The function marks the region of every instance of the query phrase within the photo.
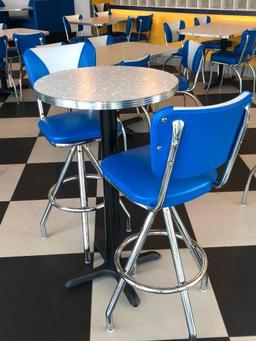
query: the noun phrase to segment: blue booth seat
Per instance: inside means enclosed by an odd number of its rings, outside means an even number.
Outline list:
[[[22,26],[26,28],[46,30],[52,32],[63,32],[63,24],[62,17],[65,16],[74,14],[74,0],[31,0],[31,6],[33,7],[33,11],[30,11],[29,16],[29,20],[25,21]]]

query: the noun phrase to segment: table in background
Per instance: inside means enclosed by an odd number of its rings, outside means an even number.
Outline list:
[[[86,109],[100,110],[100,114],[102,138],[102,152],[103,158],[117,152],[117,110],[130,108],[157,103],[174,95],[178,86],[178,79],[173,75],[169,73],[155,69],[135,67],[113,66],[103,66],[99,67],[82,68],[54,73],[42,78],[35,83],[35,92],[37,97],[46,103],[66,108],[88,110]],[[117,190],[104,180],[105,224],[105,228],[95,232],[95,247],[101,254],[104,260],[104,264],[74,278],[66,282],[66,288],[71,288],[101,276],[110,276],[118,280],[119,276],[115,269],[114,262],[114,254],[117,247],[121,241],[120,218],[119,213],[119,194]],[[133,288],[126,286],[125,292],[131,304],[135,305],[139,305],[139,299]],[[149,252],[139,261],[141,262],[159,258],[159,254],[153,252]],[[151,86],[144,86],[149,83]]]
[[[42,33],[46,35],[49,35],[49,31],[41,30],[32,29],[26,28],[12,28],[10,29],[0,30],[0,36],[6,35],[9,41],[12,41],[13,39],[12,37],[14,33],[21,34],[31,34]]]
[[[168,46],[147,43],[135,42],[126,42],[104,46],[100,46],[96,47],[97,66],[118,64],[120,61],[127,60],[134,60],[143,58],[146,55],[154,56],[167,55],[177,52],[177,49],[172,48]]]
[[[91,17],[80,19],[71,19],[70,24],[84,25],[93,27],[97,29],[106,26],[108,27],[108,34],[112,34],[112,25],[114,25],[120,23],[126,22],[129,16],[125,16],[116,14],[112,14],[112,15],[96,17]]]

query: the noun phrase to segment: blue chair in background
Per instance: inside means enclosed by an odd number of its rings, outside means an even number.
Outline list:
[[[207,56],[210,51],[220,51],[221,49],[221,40],[216,39],[214,40],[208,40],[208,39],[202,42],[205,48],[205,54],[202,67],[202,74],[203,82],[205,85],[205,61]],[[203,17],[198,17],[194,18],[194,25],[197,26],[211,23],[211,17],[209,16],[201,16]]]
[[[197,83],[203,61],[204,53],[204,46],[198,42],[189,40],[184,43],[183,51],[183,55],[181,61],[181,67],[183,67],[183,73],[176,75],[179,80],[179,85],[177,93],[183,94],[184,98],[185,106],[186,104],[186,95],[193,99],[197,106],[201,106],[198,100],[192,93]],[[190,86],[190,76],[193,76],[193,80]]]
[[[2,89],[7,89],[6,77],[7,79],[8,77],[9,85],[13,87],[16,98],[17,102],[18,100],[18,96],[16,86],[13,77],[12,73],[11,58],[13,58],[9,56],[8,49],[8,40],[6,35],[0,37],[0,61],[1,81]]]
[[[26,50],[37,46],[45,44],[45,36],[43,33],[29,34],[20,34],[14,33],[13,35],[13,39],[15,43],[17,50],[20,64],[19,75],[19,79],[20,97],[20,101],[22,101],[23,97],[22,83],[23,77],[23,69],[24,67],[23,56]]]
[[[178,34],[178,30],[186,28],[185,27],[185,22],[182,20],[170,23],[165,22],[164,25],[164,32],[166,45],[169,46],[169,44],[177,42],[181,42],[181,44],[183,47],[183,42],[185,38],[185,35]],[[168,62],[174,58],[176,58],[181,59],[183,55],[183,51],[182,47],[180,49],[179,47],[178,51],[170,55],[165,62],[163,66],[163,71]]]
[[[42,240],[47,238],[47,233],[45,225],[50,212],[53,206],[65,211],[81,214],[84,242],[85,262],[90,263],[90,250],[88,220],[88,212],[97,209],[102,208],[105,204],[100,204],[93,207],[88,207],[86,188],[86,178],[84,166],[84,154],[85,152],[97,171],[100,173],[100,168],[94,156],[87,145],[88,143],[101,140],[101,134],[99,112],[89,111],[81,111],[60,113],[49,117],[45,117],[42,102],[38,100],[40,119],[38,126],[41,133],[53,146],[62,148],[65,147],[69,149],[69,152],[56,185],[51,188],[49,192],[49,202],[42,218],[40,226]],[[51,73],[76,68],[88,67],[96,65],[96,56],[95,49],[89,41],[85,43],[81,43],[32,49],[26,50],[23,58],[32,87],[34,87],[36,81]],[[78,179],[79,183],[81,208],[63,207],[56,199],[63,183]],[[69,178],[65,178],[67,171],[76,154],[77,155],[78,169],[78,176],[74,176]],[[94,174],[89,176],[91,178],[100,179],[103,177]],[[120,122],[118,126],[118,133],[123,132]],[[121,201],[120,203],[126,213],[126,211]],[[56,56],[61,56],[61,58],[56,58]]]
[[[129,42],[130,40],[131,35],[132,31],[132,27],[135,20],[133,17],[129,16],[126,23],[125,32],[121,32],[115,31],[117,32],[112,32],[112,36],[113,36],[116,43],[123,42]]]
[[[82,35],[83,29],[83,25],[73,24],[69,22],[73,20],[78,20],[83,19],[83,16],[80,14],[76,14],[78,15],[63,16],[62,20],[63,20],[64,27],[66,35],[66,38],[69,43],[85,42],[86,41],[86,37]],[[71,36],[74,35],[75,33],[75,36]]]
[[[240,75],[238,70],[239,66],[248,66],[253,74],[253,93],[255,93],[255,71],[253,67],[249,63],[252,59],[254,55],[256,48],[256,29],[248,29],[250,30],[245,30],[242,34],[240,42],[232,51],[216,52],[211,55],[210,68],[210,77],[207,89],[207,93],[209,91],[212,79],[213,71],[213,65],[222,65],[224,69],[226,66],[230,70],[234,71],[234,72],[237,77],[239,81],[239,88],[240,94],[242,91],[242,78]],[[224,75],[224,71],[223,69],[221,84],[222,85]]]
[[[203,249],[194,241],[190,237],[175,207],[197,198],[210,192],[212,188],[220,188],[225,184],[229,177],[247,127],[250,105],[252,101],[252,95],[246,92],[228,102],[208,107],[196,108],[188,108],[168,107],[155,113],[152,119],[150,145],[136,148],[109,156],[103,160],[101,166],[105,179],[132,202],[148,211],[140,232],[124,240],[116,251],[114,260],[118,272],[121,277],[117,285],[106,311],[107,331],[113,331],[113,311],[126,284],[150,293],[161,294],[180,293],[189,333],[189,340],[196,340],[196,329],[189,297],[188,290],[201,281],[201,289],[207,290],[207,257]],[[168,236],[178,286],[161,288],[156,286],[150,286],[140,282],[132,274],[143,246],[148,236],[160,236]],[[182,239],[192,255],[199,270],[197,274],[191,279],[186,279],[183,270],[177,239]],[[151,230],[155,217],[161,209],[163,213],[166,230]],[[124,268],[121,264],[121,253],[133,241],[131,253]],[[224,166],[224,172],[218,176],[220,166]],[[178,234],[174,229],[175,224]]]
[[[146,40],[144,41],[149,41],[152,27],[153,19],[153,14],[149,15],[143,16],[138,16],[136,20],[136,32],[132,32],[130,35],[130,37],[129,41],[141,41]]]
[[[119,66],[144,67],[146,68],[149,67],[150,63],[150,57],[151,56],[147,55],[146,56],[140,59],[134,60],[128,60],[122,61],[119,63],[115,65]],[[139,108],[141,108],[145,115],[148,123],[149,130],[150,130],[151,122],[149,114],[147,109],[143,106]],[[136,107],[136,110],[139,117],[141,115],[140,111],[138,107]]]

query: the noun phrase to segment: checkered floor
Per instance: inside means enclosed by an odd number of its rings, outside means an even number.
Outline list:
[[[68,150],[54,148],[40,135],[37,127],[38,111],[32,89],[24,89],[24,102],[17,106],[14,96],[1,95],[0,114],[0,257],[1,280],[0,285],[0,341],[117,341],[134,341],[187,340],[187,330],[179,295],[151,295],[140,292],[141,304],[136,308],[131,307],[122,295],[115,312],[116,331],[111,334],[104,332],[104,312],[116,283],[111,279],[100,279],[69,291],[64,291],[64,281],[85,269],[83,262],[80,216],[53,210],[47,224],[49,239],[42,241],[39,236],[39,222],[47,202],[47,190],[56,180]],[[215,191],[177,208],[191,233],[205,249],[209,259],[210,286],[207,293],[201,293],[198,287],[191,289],[190,293],[199,340],[234,341],[256,341],[255,309],[256,303],[256,272],[254,264],[256,257],[256,179],[252,183],[247,208],[239,205],[249,171],[256,162],[256,109],[252,108],[250,125],[229,182],[221,191]],[[161,260],[139,266],[138,277],[147,282],[158,285],[168,285],[176,283],[170,263],[166,240],[159,239],[150,241],[145,247],[161,251]],[[203,105],[214,104],[233,98],[238,92],[237,88],[229,85],[212,89],[207,97],[204,93],[203,84],[199,83],[195,91]],[[149,142],[146,121],[141,121],[130,126],[137,133],[129,138],[129,148]],[[59,194],[63,203],[77,204],[78,190],[74,184],[70,184]],[[126,201],[127,206],[132,214],[132,227],[138,231],[145,214],[143,210]],[[91,236],[102,231],[103,219],[102,211],[90,215]],[[102,199],[102,183],[91,182],[89,188],[90,203],[94,203]],[[187,250],[181,250],[187,276],[192,275],[195,268]],[[182,97],[174,97],[165,104],[183,105]],[[60,108],[44,106],[48,115],[60,112]],[[160,228],[164,225],[160,213],[153,227]],[[100,255],[94,252],[94,265],[101,263]],[[252,84],[248,80],[244,87],[251,90]],[[76,162],[69,171],[76,174]],[[98,155],[98,145],[91,146]],[[122,116],[123,119],[131,117],[132,113]]]

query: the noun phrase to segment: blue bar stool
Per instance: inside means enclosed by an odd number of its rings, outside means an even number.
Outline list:
[[[149,15],[143,16],[138,16],[136,20],[136,32],[132,32],[130,35],[130,37],[129,41],[141,41],[146,40],[144,41],[149,41],[152,27],[153,19],[153,14]]]
[[[228,102],[212,106],[200,108],[189,108],[167,107],[154,114],[151,124],[151,136],[150,145],[132,149],[109,156],[102,161],[102,169],[105,179],[128,198],[132,202],[142,207],[148,212],[140,232],[125,239],[117,249],[115,255],[115,264],[121,279],[117,285],[106,311],[107,331],[113,331],[113,311],[126,284],[149,293],[160,294],[180,293],[189,333],[189,340],[196,340],[196,330],[188,292],[187,290],[203,280],[204,284],[203,289],[206,289],[207,256],[202,248],[194,241],[190,237],[174,206],[186,203],[211,191],[213,187],[220,188],[225,184],[229,177],[247,127],[252,96],[250,92],[245,92]],[[161,288],[147,285],[138,281],[132,274],[141,250],[148,236],[159,236],[160,234],[168,237],[170,244],[172,258],[177,278],[177,286]],[[197,274],[191,279],[186,279],[183,270],[177,242],[177,238],[184,241],[194,259],[199,270]],[[163,210],[166,230],[151,230],[154,219],[159,210]],[[134,242],[130,256],[124,268],[122,266],[120,260],[122,251],[132,242]],[[223,173],[218,176],[217,171],[221,165],[225,165]],[[177,227],[179,233],[175,233],[174,223]]]
[[[60,113],[53,116],[45,117],[42,102],[38,100],[38,104],[40,117],[39,126],[40,131],[53,146],[63,148],[68,148],[69,152],[57,182],[49,191],[49,202],[42,218],[40,226],[42,240],[47,238],[47,233],[45,225],[50,212],[53,207],[69,212],[81,214],[84,244],[85,259],[85,263],[90,263],[90,248],[89,241],[88,212],[102,208],[105,204],[99,204],[93,207],[89,207],[86,192],[86,178],[102,179],[101,170],[97,161],[87,145],[89,143],[93,141],[98,141],[101,139],[100,120],[99,113],[91,111],[81,111]],[[60,46],[37,48],[26,50],[24,57],[24,61],[31,85],[34,87],[35,82],[42,77],[54,72],[77,68],[95,66],[96,62],[96,55],[95,50],[91,43],[87,42]],[[81,207],[78,208],[62,206],[56,199],[63,183],[75,180],[79,181]],[[65,179],[66,173],[75,155],[77,153],[78,167],[78,176],[73,176]],[[99,175],[86,175],[84,167],[84,154],[86,153]],[[118,133],[123,132],[120,122],[118,126]],[[126,213],[126,210],[121,201],[120,203]],[[56,58],[56,56],[62,56],[62,58]]]
[[[182,20],[178,21],[169,23],[165,22],[164,25],[164,33],[166,45],[167,46],[172,43],[179,42],[181,42],[181,48],[178,49],[178,51],[170,55],[165,62],[163,66],[163,70],[168,63],[171,59],[176,58],[181,59],[183,55],[183,42],[185,38],[185,35],[178,34],[178,30],[183,29],[185,29],[185,22]]]
[[[216,52],[211,55],[210,68],[210,77],[207,89],[207,94],[209,91],[212,79],[213,69],[213,65],[222,65],[227,67],[228,69],[233,71],[237,77],[239,81],[239,88],[240,94],[242,91],[242,78],[239,73],[238,69],[240,65],[249,67],[253,75],[253,93],[255,93],[255,81],[256,83],[255,71],[249,62],[251,61],[254,55],[256,48],[256,29],[248,29],[243,32],[241,38],[240,43],[235,47],[233,51]],[[222,85],[224,75],[224,71],[223,71],[221,83],[220,85]]]
[[[22,101],[23,97],[22,85],[23,73],[24,64],[23,60],[23,56],[26,50],[30,48],[33,48],[37,46],[45,44],[45,36],[43,33],[29,34],[20,34],[14,33],[13,35],[13,39],[15,43],[17,50],[20,64],[19,77],[20,98],[20,101]]]
[[[125,32],[117,32],[119,31],[112,32],[112,35],[114,39],[115,43],[125,42],[130,41],[130,39],[132,32],[132,27],[135,20],[133,17],[129,16],[126,23]]]

